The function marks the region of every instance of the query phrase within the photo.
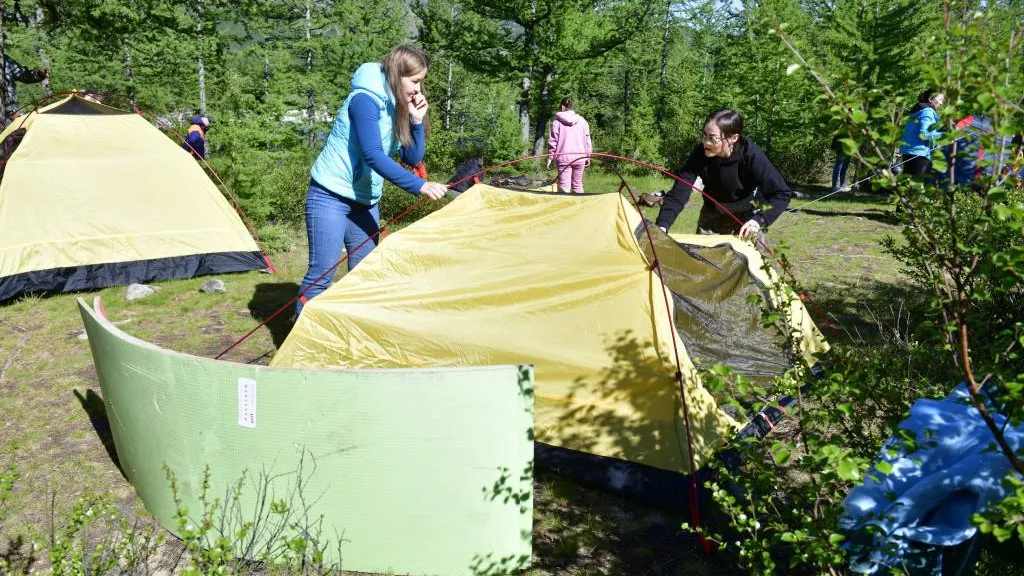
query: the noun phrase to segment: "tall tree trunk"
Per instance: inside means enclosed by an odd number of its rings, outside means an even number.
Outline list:
[[[453,95],[454,89],[453,82],[454,60],[452,54],[448,54],[448,69],[446,89],[446,95],[444,119],[444,126],[447,132],[450,128],[450,120],[453,101]],[[459,7],[458,3],[453,3],[450,10],[450,18],[454,23]]]
[[[127,81],[127,90],[129,105],[133,112],[138,112],[135,78],[132,61],[132,54],[130,45],[125,44],[124,49],[124,61],[125,67],[124,69]]]
[[[262,78],[262,90],[259,96],[259,103],[266,106],[270,101],[271,97],[271,88],[272,70],[270,60],[265,50],[264,52]],[[266,139],[266,150],[269,152],[272,148],[271,139]]]
[[[199,91],[200,113],[203,117],[207,115],[206,83],[204,61],[201,55],[198,60],[198,81]]]
[[[631,91],[631,80],[630,69],[628,63],[624,71],[623,86],[623,128],[624,132],[628,131],[632,124],[631,119],[632,113],[631,100],[632,96]]]
[[[4,41],[4,24],[2,7],[0,7],[0,109],[3,113],[3,117],[0,121],[0,126],[6,126],[8,123],[8,117],[11,112],[8,108],[7,89],[8,83]]]
[[[663,44],[660,64],[659,91],[656,120],[656,128],[660,129],[664,119],[665,111],[665,105],[667,86],[667,66],[670,47],[672,16],[672,0],[666,0],[666,7],[665,18],[663,28]]]
[[[530,112],[529,108],[530,98],[530,91],[532,83],[529,73],[523,75],[522,84],[522,90],[519,102],[519,113],[522,132],[521,136],[523,156],[528,154],[528,148],[530,140]]]
[[[768,118],[768,123],[766,133],[766,140],[764,150],[767,155],[771,154],[775,120],[775,110],[778,97],[778,82],[774,82],[772,88]],[[777,61],[776,66],[776,77],[779,77],[781,70],[781,66]]]
[[[878,3],[874,3],[873,8],[873,23],[871,29],[871,36],[869,41],[870,51],[869,57],[872,59],[878,58],[877,41],[877,34],[879,19],[879,10]],[[865,71],[858,74],[870,74],[863,65],[861,69]],[[860,81],[863,82],[867,80],[867,78],[861,78]]]
[[[864,64],[868,56],[865,50],[857,46],[857,56],[855,60],[856,64],[856,72],[858,84],[862,84],[866,73],[864,70]],[[857,12],[856,29],[860,32],[864,30],[866,16],[865,13],[867,6],[862,2]],[[871,48],[872,53],[874,49],[872,45]],[[872,37],[875,35],[872,32]]]
[[[530,110],[532,77],[535,71],[535,60],[534,25],[531,18],[531,24],[524,27],[523,47],[529,63],[526,67],[522,82],[522,90],[519,104],[520,120],[522,127],[522,149],[523,155],[529,154],[530,132]],[[530,5],[532,17],[536,15],[537,7],[537,0],[531,0]]]
[[[305,7],[304,22],[306,46],[306,62],[307,88],[306,92],[307,100],[306,117],[308,126],[307,131],[307,142],[309,146],[314,146],[316,137],[315,126],[315,107],[314,90],[311,77],[313,69],[313,56],[311,28],[312,28],[311,19],[311,0],[306,0]]]
[[[707,93],[709,86],[709,73],[710,75],[712,65],[710,52],[705,45],[702,49],[703,63],[702,67],[701,88],[701,93]]]
[[[550,70],[545,70],[542,80],[542,84],[539,96],[539,104],[536,118],[534,148],[534,155],[539,155],[544,153],[544,149],[546,137],[546,129],[548,121],[550,107],[550,88],[554,73]]]
[[[268,55],[264,51],[263,72],[262,77],[263,79],[262,102],[265,103],[269,102],[271,86],[270,85],[272,77],[272,70]]]
[[[37,54],[42,63],[43,69],[49,71],[51,67],[51,63],[42,43],[36,47]],[[34,25],[41,28],[44,17],[44,13],[41,5],[37,5]],[[50,83],[49,76],[48,76],[41,81],[45,96],[49,97],[52,96],[52,91]]]
[[[206,87],[206,83],[203,46],[204,39],[202,32],[203,24],[205,20],[205,13],[203,0],[199,0],[197,4],[196,23],[195,31],[196,33],[196,44],[198,48],[198,82],[200,115],[207,116]]]
[[[448,63],[448,71],[446,89],[446,98],[444,118],[444,127],[447,132],[450,128],[450,120],[452,107],[453,91],[453,74],[454,62],[452,58],[449,58]]]

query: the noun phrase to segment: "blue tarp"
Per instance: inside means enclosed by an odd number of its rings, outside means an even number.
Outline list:
[[[973,537],[978,530],[971,522],[971,515],[1008,496],[1003,481],[1011,471],[1010,461],[995,447],[994,437],[971,402],[965,385],[961,384],[944,400],[919,400],[912,406],[909,417],[899,426],[917,441],[905,442],[897,436],[890,439],[883,448],[880,459],[891,466],[892,471],[886,475],[873,468],[863,485],[852,490],[844,502],[844,512],[839,527],[847,533],[851,570],[864,574],[886,573],[887,567],[904,565],[930,546],[955,546]],[[1016,452],[1024,442],[1024,425],[1005,427],[1006,438]],[[1001,429],[1007,422],[1003,416],[990,410]]]

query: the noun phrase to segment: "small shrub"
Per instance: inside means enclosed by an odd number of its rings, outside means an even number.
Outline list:
[[[53,529],[49,554],[52,574],[56,576],[77,576],[117,574],[133,574],[145,571],[154,558],[164,539],[160,529],[152,522],[131,522],[104,496],[86,495],[80,497],[69,514],[64,517],[62,525]]]
[[[1010,490],[1007,498],[973,519],[983,531],[1000,540],[1024,540],[1023,452],[998,441],[1004,435],[989,414],[980,392],[983,384],[1001,413],[1016,425],[1024,420],[1024,375],[1020,371],[1024,332],[1024,202],[999,173],[975,179],[973,191],[949,190],[937,175],[953,180],[949,165],[939,152],[934,153],[931,176],[918,181],[890,171],[888,153],[900,143],[901,131],[889,118],[891,87],[853,88],[850,94],[837,94],[824,82],[825,71],[813,69],[831,105],[832,123],[843,125],[845,151],[876,173],[897,204],[906,245],[888,242],[887,250],[900,260],[927,305],[928,318],[899,332],[906,338],[872,344],[836,345],[826,358],[828,376],[818,382],[797,368],[778,380],[771,390],[756,390],[755,395],[792,394],[801,400],[789,414],[790,428],[770,444],[742,441],[736,447],[741,463],[738,467],[719,466],[719,479],[711,484],[714,497],[729,519],[728,536],[714,535],[738,553],[740,564],[758,575],[785,573],[842,574],[846,556],[841,546],[847,536],[836,531],[842,502],[850,488],[862,480],[881,447],[916,398],[945,395],[958,381],[965,381],[977,411],[997,440],[996,447],[1015,471],[1005,481]],[[939,115],[951,119],[980,113],[992,119],[995,133],[1005,135],[1024,132],[1017,101],[1024,85],[1015,37],[1000,34],[998,8],[990,14],[978,13],[946,21],[946,35],[930,39],[911,65],[946,91],[948,100]],[[730,391],[744,384],[720,368],[707,376],[709,388]],[[806,62],[781,25],[775,32],[802,62]],[[957,133],[944,130],[943,144],[950,144]],[[879,474],[888,474],[885,461],[875,464]],[[1020,168],[1020,159],[1010,163],[1012,171]],[[917,441],[900,435],[904,444]]]
[[[212,159],[211,164],[220,174],[231,193],[235,195],[245,215],[259,228],[267,224],[279,224],[297,226],[304,224],[305,214],[305,197],[310,179],[309,171],[315,159],[315,155],[301,149],[297,152],[276,152],[250,151],[244,162],[229,157]]]
[[[380,202],[380,220],[382,225],[391,220],[401,215],[414,206],[417,206],[394,223],[399,228],[414,222],[444,206],[450,201],[448,197],[437,200],[431,200],[423,196],[408,193],[389,183],[385,182],[383,195]]]
[[[281,224],[265,224],[256,230],[265,251],[269,254],[281,253],[290,251],[294,249],[299,238],[303,231],[291,225]]]

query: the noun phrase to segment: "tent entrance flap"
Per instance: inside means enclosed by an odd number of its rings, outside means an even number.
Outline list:
[[[717,241],[701,244],[678,241],[665,235],[653,235],[664,281],[672,296],[675,310],[673,322],[689,356],[696,365],[707,368],[717,365],[730,366],[734,372],[759,383],[766,384],[793,364],[794,359],[787,349],[784,336],[775,326],[765,326],[761,320],[761,302],[771,302],[770,288],[751,272],[752,266],[762,266],[763,262],[757,253],[744,244],[735,245],[728,237],[716,236]],[[653,253],[648,236],[638,227],[637,240],[648,259],[653,260]]]

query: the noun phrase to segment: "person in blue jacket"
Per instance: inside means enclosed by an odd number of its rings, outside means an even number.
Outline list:
[[[197,159],[206,159],[206,135],[209,131],[212,125],[212,119],[207,116],[200,116],[193,119],[189,127],[184,140],[182,144],[182,148],[191,154]]]
[[[406,45],[394,47],[380,62],[361,64],[351,79],[352,90],[341,105],[326,143],[311,170],[311,178],[306,199],[306,217],[309,257],[308,271],[302,281],[295,312],[300,313],[306,301],[323,292],[331,283],[333,274],[326,272],[340,260],[343,245],[348,253],[347,268],[352,270],[375,247],[379,230],[379,204],[385,179],[406,192],[423,195],[435,200],[444,196],[447,190],[446,184],[430,182],[406,170],[391,157],[397,153],[406,165],[419,165],[424,155],[428,104],[421,84],[428,71],[428,57],[422,50]]]
[[[976,115],[971,114],[958,121],[955,125],[959,135],[954,144],[946,146],[944,152],[954,167],[954,183],[963,186],[969,186],[980,192],[997,182],[1005,184],[1010,179],[1010,186],[1016,185],[1017,175],[1013,174],[1011,166],[1016,147],[1013,137],[998,133],[993,126],[992,119],[982,114]]]
[[[937,110],[944,103],[945,95],[941,92],[930,88],[920,93],[917,102],[911,111],[910,117],[903,129],[900,152],[903,156],[903,168],[905,172],[915,178],[921,178],[929,173],[931,162],[930,154],[943,134],[939,131],[940,125]]]

